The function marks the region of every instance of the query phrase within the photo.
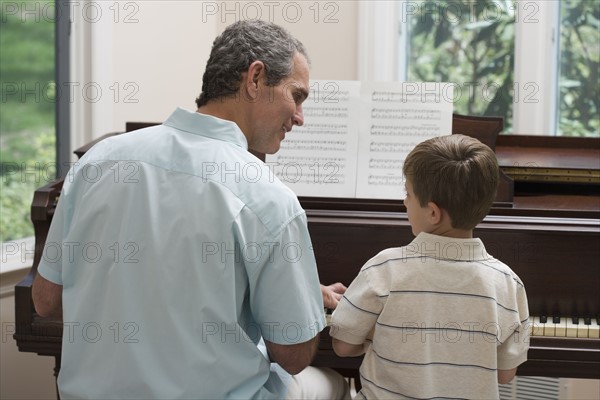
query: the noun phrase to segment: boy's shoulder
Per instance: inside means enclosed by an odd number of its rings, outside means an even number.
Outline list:
[[[377,254],[367,261],[363,266],[361,270],[362,271],[370,269],[381,269],[378,267],[384,267],[390,265],[396,261],[402,262],[410,259],[415,257],[416,253],[408,246],[399,247],[387,248],[382,250]]]

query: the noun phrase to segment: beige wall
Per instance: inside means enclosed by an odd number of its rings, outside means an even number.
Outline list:
[[[73,148],[77,147],[105,133],[123,130],[126,121],[162,121],[178,106],[190,109],[195,107],[194,101],[200,92],[202,77],[214,38],[228,25],[237,20],[261,17],[284,26],[305,44],[311,60],[311,79],[358,79],[357,68],[358,2],[352,1],[323,2],[291,1],[262,2],[250,1],[155,1],[124,3],[131,5],[126,8],[123,3],[117,16],[113,3],[105,5],[101,17],[93,23],[80,23],[76,35],[89,35],[90,39],[75,46],[78,56],[87,60],[80,63],[81,67],[72,69],[81,76],[75,78],[82,87],[89,81],[102,89],[102,95],[89,101],[85,98],[80,108],[75,107],[75,118],[82,119],[76,127]]]
[[[236,17],[244,19],[253,18],[260,14],[263,19],[272,21],[286,28],[305,45],[311,61],[311,79],[358,80],[357,66],[358,36],[358,1],[292,1],[260,2],[244,0],[233,2],[224,7],[219,5],[218,9],[210,11],[215,14],[206,17],[216,21],[218,25],[218,33],[222,32],[226,26],[234,22]]]
[[[209,20],[202,22],[202,14],[203,2],[187,1],[146,1],[137,3],[136,23],[122,23],[113,25],[113,81],[120,84],[122,96],[113,106],[113,130],[123,129],[126,121],[164,121],[177,106],[193,109],[195,99],[200,91],[202,74],[216,30],[216,24]],[[125,89],[127,83],[131,84]]]

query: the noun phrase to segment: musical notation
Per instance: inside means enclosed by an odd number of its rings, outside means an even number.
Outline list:
[[[371,96],[371,100],[374,102],[406,102],[409,95],[402,92],[380,91],[374,91]]]
[[[346,135],[348,132],[348,124],[318,123],[305,123],[303,126],[294,128],[294,133],[299,133],[311,135]]]
[[[346,150],[346,146],[347,142],[342,140],[325,140],[321,141],[313,140],[293,140],[295,141],[282,142],[280,151],[283,150],[317,151],[335,151],[342,152]]]
[[[440,110],[422,109],[393,109],[373,108],[371,111],[371,118],[376,119],[385,119],[408,120],[440,120],[442,114]]]
[[[369,161],[369,168],[374,169],[384,169],[397,171],[401,171],[402,166],[404,161],[403,159],[381,159],[371,158]]]
[[[435,82],[403,82],[392,86],[392,89],[375,90],[371,91],[370,96],[371,103],[393,103],[416,104],[418,103],[423,104],[442,103],[440,102],[452,103],[454,99],[453,93],[455,84]]]
[[[411,125],[407,126],[397,125],[371,125],[370,134],[374,136],[385,136],[408,137],[417,137],[421,136],[426,137],[430,137],[435,134],[439,133],[439,126],[434,125],[430,126],[422,125]]]
[[[443,100],[453,97],[451,85],[439,83],[330,81],[311,81],[311,95],[303,104],[305,124],[296,128],[282,143],[278,153],[267,157],[267,161],[273,160],[286,166],[275,170],[275,175],[286,174],[282,179],[299,196],[377,198],[394,199],[403,199],[402,165],[406,156],[416,144],[426,139],[451,133],[452,103]],[[332,170],[326,170],[324,166],[334,166],[338,170],[331,176]]]
[[[340,157],[284,156],[277,157],[276,161],[267,162],[267,164],[273,171],[277,177],[285,183],[297,185],[300,184],[327,184],[342,185],[346,182],[345,167],[345,159]]]
[[[402,176],[377,175],[369,175],[368,180],[369,185],[380,186],[392,186],[401,187],[404,181]]]
[[[408,142],[378,142],[372,141],[370,144],[369,149],[371,152],[380,153],[384,152],[385,153],[393,153],[410,152],[415,144]]]
[[[304,118],[315,117],[341,118],[348,118],[348,107],[340,107],[318,106],[304,106],[303,109]]]
[[[268,163],[266,165],[285,166],[297,166],[301,168],[310,168],[314,169],[319,167],[326,168],[333,166],[341,170],[345,168],[346,159],[341,157],[326,157],[298,156],[287,156],[283,155],[276,158],[276,161]]]

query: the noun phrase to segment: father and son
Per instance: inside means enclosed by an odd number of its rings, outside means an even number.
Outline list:
[[[257,20],[235,22],[214,40],[195,113],[179,108],[161,125],[105,139],[88,151],[65,180],[46,244],[93,243],[101,249],[126,249],[132,257],[97,257],[93,261],[81,254],[42,258],[33,287],[33,301],[40,316],[61,316],[65,323],[99,327],[106,333],[91,340],[64,333],[58,386],[61,398],[303,398],[351,398],[347,382],[333,370],[309,366],[316,351],[320,332],[326,327],[324,307],[334,309],[330,329],[335,352],[341,356],[364,356],[360,370],[361,389],[355,398],[499,398],[498,384],[512,381],[518,366],[526,360],[528,308],[524,284],[510,268],[487,253],[480,239],[473,237],[473,230],[489,211],[497,191],[499,168],[494,152],[477,140],[463,135],[442,136],[422,142],[407,156],[403,167],[406,195],[404,203],[415,240],[403,247],[385,249],[366,262],[348,288],[341,284],[320,285],[305,213],[293,192],[278,180],[248,150],[273,155],[292,128],[304,124],[302,104],[309,94],[309,60],[303,44],[278,25]],[[254,181],[203,175],[202,163],[213,162],[229,171],[250,163],[262,169]],[[215,243],[232,253],[210,258],[202,253],[203,243]],[[98,179],[86,179],[86,167],[93,165]],[[244,257],[233,256],[233,249],[245,249]],[[298,258],[281,249],[293,249]]]

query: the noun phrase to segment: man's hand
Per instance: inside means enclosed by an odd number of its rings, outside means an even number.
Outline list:
[[[323,299],[324,306],[325,308],[334,309],[336,308],[338,303],[347,289],[342,283],[338,282],[328,286],[320,285]]]

